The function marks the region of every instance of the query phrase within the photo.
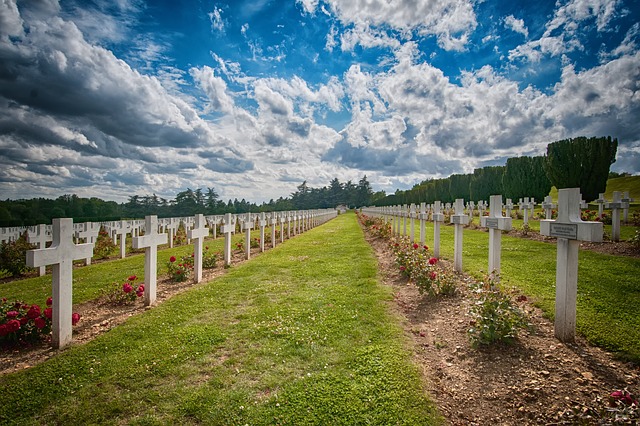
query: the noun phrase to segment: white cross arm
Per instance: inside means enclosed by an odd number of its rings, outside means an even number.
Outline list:
[[[132,243],[133,249],[139,249],[166,244],[168,241],[168,235],[165,233],[151,233],[143,236],[137,237],[133,239]]]

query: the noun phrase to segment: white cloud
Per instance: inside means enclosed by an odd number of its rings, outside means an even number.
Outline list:
[[[319,0],[296,0],[296,3],[302,5],[303,11],[310,14],[313,14],[318,6]]]
[[[211,31],[215,33],[215,32],[224,33],[225,29],[225,24],[223,20],[221,15],[222,9],[215,6],[213,11],[208,13],[209,18],[211,23]]]
[[[227,87],[226,83],[221,77],[215,76],[214,70],[206,65],[201,68],[191,68],[189,73],[196,83],[206,94],[210,102],[208,110],[212,110],[218,112],[229,113],[233,112],[234,104],[233,100],[227,91]]]
[[[510,29],[525,36],[525,38],[528,38],[528,30],[524,24],[524,21],[521,19],[517,19],[512,15],[508,15],[504,20],[505,27]]]

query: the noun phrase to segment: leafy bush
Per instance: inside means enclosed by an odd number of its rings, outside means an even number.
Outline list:
[[[27,251],[35,248],[35,246],[27,242],[26,236],[26,232],[16,240],[11,242],[3,242],[0,246],[0,270],[4,270],[9,275],[14,277],[22,275],[30,269],[26,264],[26,253]]]
[[[177,282],[182,282],[187,280],[191,275],[193,271],[193,259],[192,255],[188,256],[183,256],[179,261],[175,256],[171,256],[167,265],[168,270],[172,281]]]
[[[106,303],[117,305],[126,305],[134,303],[136,300],[144,295],[144,283],[136,283],[137,279],[136,275],[131,275],[123,283],[115,282],[103,293]]]
[[[116,247],[108,233],[102,226],[95,241],[93,253],[93,257],[97,259],[102,259],[107,258],[115,251]]]
[[[480,283],[475,290],[478,297],[477,300],[470,310],[470,314],[472,318],[468,332],[473,347],[485,346],[497,343],[511,343],[516,339],[518,331],[522,328],[528,327],[528,322],[524,313],[509,297],[493,286]]]
[[[218,260],[222,258],[222,254],[221,252],[217,252],[215,253],[209,252],[209,247],[205,245],[205,249],[203,253],[203,267],[204,269],[208,269],[215,268]]]
[[[635,249],[640,250],[640,230],[636,230],[635,234],[629,241]]]

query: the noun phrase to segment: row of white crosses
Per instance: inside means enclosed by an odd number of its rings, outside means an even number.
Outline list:
[[[581,220],[581,197],[579,188],[558,190],[558,216],[557,220],[543,219],[540,224],[540,234],[557,238],[556,295],[554,328],[556,337],[563,342],[572,342],[575,338],[576,308],[578,268],[578,252],[580,241],[601,242],[603,234],[603,222],[589,222]],[[501,232],[511,230],[512,222],[508,206],[506,216],[502,216],[502,197],[498,195],[490,196],[489,217],[481,217],[481,226],[489,229],[489,250],[488,269],[495,279],[499,279],[501,258]],[[469,216],[464,213],[464,201],[458,198],[455,203],[455,212],[450,219],[454,227],[454,270],[462,272],[462,256],[463,226],[469,223]],[[440,207],[440,202],[436,201],[433,208],[434,232],[434,246],[439,247],[439,224],[441,220],[436,220]],[[368,208],[366,212],[392,220],[398,209]],[[621,210],[625,205],[619,193],[614,193],[614,201],[607,206],[615,212]],[[548,196],[543,204],[548,219],[551,214],[550,210],[556,207]],[[520,202],[526,218],[532,202],[526,199]],[[421,215],[426,209],[421,206],[420,222],[427,219]],[[439,252],[434,252],[435,256],[439,258]]]
[[[26,258],[26,265],[37,269],[52,265],[52,343],[55,348],[63,348],[72,341],[72,269],[74,260],[92,258],[95,241],[91,241],[94,235],[94,229],[99,228],[94,224],[81,228],[77,237],[87,239],[86,243],[74,244],[74,225],[71,218],[53,219],[51,246],[45,249],[48,233],[45,225],[40,226],[33,236],[34,242],[38,242],[39,248],[27,251]],[[144,223],[145,236],[133,236],[132,246],[136,249],[145,249],[145,281],[144,300],[146,307],[156,303],[157,278],[157,247],[167,243],[168,235],[159,231],[158,216],[147,216]],[[209,228],[206,227],[207,221],[201,213],[186,222],[188,229],[188,238],[194,241],[194,259],[195,281],[199,283],[202,279],[202,263],[203,253],[202,248],[205,237],[209,236]],[[337,215],[337,211],[328,209],[309,212],[301,212],[296,215],[299,220],[299,232],[321,224]],[[222,222],[222,232],[225,236],[225,265],[230,264],[231,235],[235,230],[237,215],[226,214]],[[256,216],[247,213],[244,217],[243,227],[247,236],[247,247],[249,247],[249,236]],[[119,228],[122,242],[125,237],[124,230],[128,228],[123,221]],[[260,217],[261,237],[264,233],[264,212]],[[271,213],[272,218],[284,218],[285,214]],[[275,230],[275,220],[271,223]],[[281,225],[281,236],[284,231]],[[139,235],[140,227],[136,233]]]

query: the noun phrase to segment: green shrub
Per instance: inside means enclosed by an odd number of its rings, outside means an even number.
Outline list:
[[[35,246],[27,242],[26,236],[26,232],[17,239],[17,240],[9,242],[3,242],[0,247],[0,271],[4,270],[9,275],[14,277],[22,275],[30,269],[26,264],[26,253],[27,251],[35,248]]]

